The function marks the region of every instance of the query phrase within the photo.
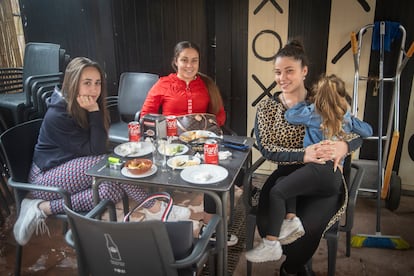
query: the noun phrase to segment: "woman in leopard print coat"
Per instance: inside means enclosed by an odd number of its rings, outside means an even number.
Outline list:
[[[305,130],[303,126],[289,124],[284,117],[285,111],[303,100],[312,98],[311,92],[306,89],[304,81],[308,71],[308,63],[302,44],[297,41],[292,41],[279,50],[275,59],[275,79],[281,90],[268,99],[261,102],[257,108],[255,127],[255,133],[259,149],[264,157],[268,160],[277,163],[278,167],[269,177],[263,187],[260,197],[257,218],[257,224],[259,232],[262,237],[268,237],[270,229],[281,229],[280,234],[284,231],[284,225],[274,225],[274,211],[270,204],[272,189],[277,183],[278,178],[288,175],[294,172],[305,164],[310,162],[322,164],[326,161],[331,160],[339,164],[343,158],[361,146],[363,140],[356,135],[350,135],[346,141],[326,141],[303,148],[303,141]],[[312,257],[318,247],[320,239],[326,228],[339,219],[345,208],[346,189],[340,179],[337,183],[331,183],[338,187],[339,193],[332,196],[321,195],[301,196],[296,199],[296,213],[302,222],[299,228],[306,233],[294,242],[290,244],[283,245],[283,253],[287,256],[281,267],[281,275],[314,275],[312,271],[308,270],[306,264]],[[266,241],[262,243],[256,253],[258,262],[276,260],[271,256],[282,252],[266,251]],[[297,227],[288,231],[290,235],[296,235]],[[309,178],[309,182],[302,185],[319,185]],[[245,256],[254,260],[256,256],[250,256],[248,252]],[[263,258],[268,252],[269,258]]]

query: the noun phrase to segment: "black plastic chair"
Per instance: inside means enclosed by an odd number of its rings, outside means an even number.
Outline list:
[[[117,96],[111,96],[107,97],[107,107],[110,108],[116,107],[117,118],[111,123],[109,131],[109,141],[115,144],[123,143],[129,141],[128,130],[128,123],[131,121],[138,121],[139,117],[139,113],[148,93],[151,88],[159,78],[157,74],[133,72],[125,72],[121,74]]]
[[[205,263],[209,262],[209,274],[214,276],[214,260],[213,256],[216,252],[215,248],[209,242],[210,237],[215,231],[217,226],[221,219],[218,215],[214,215],[202,237],[198,239],[193,238],[193,223],[189,221],[166,222],[156,221],[132,222],[122,222],[97,220],[105,210],[106,206],[105,201],[101,201],[91,212],[84,216],[76,213],[66,206],[65,207],[71,230],[66,233],[66,240],[69,245],[75,248],[77,254],[78,268],[78,275],[150,275],[154,276],[161,275],[194,275],[201,270]]]
[[[353,225],[354,210],[356,202],[358,190],[363,178],[365,171],[362,167],[352,163],[350,157],[345,158],[344,171],[344,177],[347,183],[348,191],[348,203],[344,217],[343,223],[338,222],[331,226],[325,233],[323,237],[327,241],[328,253],[328,275],[331,276],[335,275],[337,251],[339,236],[339,231],[346,232],[346,256],[350,257],[351,241],[351,232]],[[248,206],[246,214],[246,250],[253,249],[254,235],[256,228],[256,218],[257,206],[253,205],[252,197],[250,196],[253,190],[251,185],[252,175],[258,167],[266,161],[265,157],[260,157],[249,169],[246,183],[250,186],[245,189],[246,194],[244,199],[246,206]],[[252,263],[247,260],[247,275],[251,276]],[[312,268],[312,259],[306,264],[311,271]]]
[[[26,44],[25,49],[25,53],[23,63],[23,68],[6,68],[2,69],[0,84],[5,82],[10,84],[10,74],[14,72],[15,75],[11,77],[14,81],[13,86],[8,85],[7,87],[0,86],[0,88],[7,93],[0,93],[0,108],[9,118],[9,124],[12,126],[25,121],[24,113],[26,108],[30,108],[32,105],[30,94],[31,93],[24,84],[29,77],[40,75],[55,74],[63,71],[69,59],[69,55],[67,55],[65,50],[60,48],[61,45],[49,43],[39,43],[31,42]],[[10,71],[9,69],[13,69],[15,71]],[[21,83],[18,83],[21,77]],[[17,89],[21,86],[21,90]],[[21,74],[19,72],[21,69]]]
[[[29,191],[34,191],[34,190],[57,193],[62,197],[67,205],[71,206],[69,193],[62,189],[58,188],[35,185],[28,182],[28,177],[31,167],[34,148],[37,141],[42,119],[38,119],[19,124],[8,129],[0,135],[0,143],[7,166],[10,177],[8,179],[8,185],[12,187],[16,203],[17,215],[20,213],[21,202]],[[20,275],[20,270],[23,248],[23,247],[16,243],[15,275]],[[66,220],[66,214],[58,214],[53,217]]]

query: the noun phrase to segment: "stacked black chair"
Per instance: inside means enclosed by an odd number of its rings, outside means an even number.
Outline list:
[[[42,75],[46,77],[63,71],[69,59],[69,55],[67,55],[65,50],[61,48],[59,44],[45,43],[37,43],[31,42],[26,44],[23,64],[23,68],[4,68],[0,70],[0,98],[0,110],[8,119],[9,127],[25,121],[29,119],[27,109],[33,107],[31,83],[27,82],[30,77]]]

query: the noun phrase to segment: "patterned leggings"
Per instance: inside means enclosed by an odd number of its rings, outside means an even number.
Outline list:
[[[87,156],[73,159],[49,170],[42,172],[33,162],[29,178],[29,182],[42,186],[59,187],[67,191],[71,194],[71,200],[72,206],[75,211],[89,211],[94,207],[92,185],[93,178],[85,174],[86,171],[103,159],[105,155]],[[131,198],[138,202],[143,201],[148,195],[145,190],[135,185],[110,182],[103,182],[99,187],[99,195],[101,199],[108,199],[116,203],[120,201],[125,192]],[[55,214],[64,212],[63,205],[64,201],[59,194],[39,191],[35,191],[31,193],[33,197],[49,201],[52,213]],[[151,200],[143,207],[150,208],[155,203]]]

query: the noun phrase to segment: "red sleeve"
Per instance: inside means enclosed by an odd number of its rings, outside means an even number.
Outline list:
[[[140,117],[142,118],[145,115],[150,113],[155,114],[157,114],[162,104],[164,92],[163,94],[163,88],[161,84],[159,79],[150,90],[141,109]]]

